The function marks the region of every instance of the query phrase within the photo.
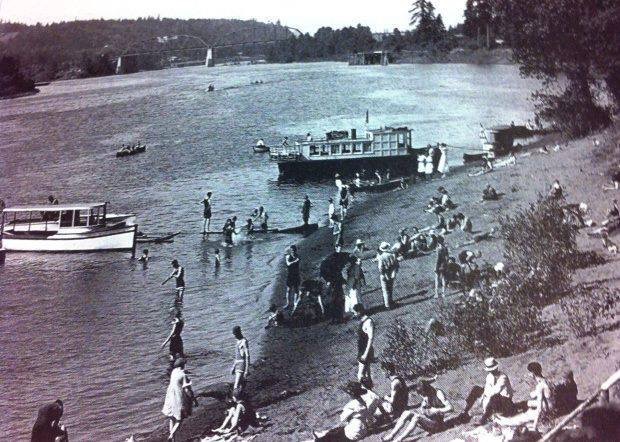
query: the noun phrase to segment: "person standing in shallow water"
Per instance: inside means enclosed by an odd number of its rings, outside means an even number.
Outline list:
[[[161,348],[163,349],[167,343],[170,343],[169,349],[170,359],[174,361],[175,355],[184,356],[184,352],[183,341],[181,335],[184,326],[184,322],[181,316],[181,312],[178,310],[172,323],[173,327],[169,335],[166,340],[162,343]]]
[[[204,206],[203,215],[204,220],[203,229],[203,235],[210,231],[210,225],[212,214],[211,202],[212,192],[207,192],[207,194],[204,198],[202,202]]]
[[[185,284],[184,275],[185,275],[183,267],[179,265],[178,261],[175,258],[171,263],[174,270],[170,276],[166,280],[161,283],[164,285],[173,278],[175,278],[177,298],[182,301],[185,289]]]
[[[302,206],[302,217],[304,225],[308,225],[309,224],[310,212],[312,205],[312,204],[308,196],[309,195],[306,195]]]
[[[231,372],[234,378],[233,390],[242,389],[245,385],[249,373],[250,359],[249,345],[247,339],[243,336],[240,325],[233,328],[233,334],[237,341],[235,349],[235,357]]]

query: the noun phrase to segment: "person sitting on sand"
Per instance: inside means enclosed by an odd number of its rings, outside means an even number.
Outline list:
[[[408,233],[407,234],[407,229],[404,228],[399,231],[399,237],[394,247],[394,250],[398,257],[405,257],[410,252],[412,247],[411,243],[411,239]]]
[[[613,254],[617,254],[618,252],[618,247],[609,237],[608,231],[604,230],[602,232],[601,230],[601,235],[604,248],[610,253]]]
[[[553,183],[550,190],[549,195],[550,197],[555,199],[559,199],[563,197],[563,189],[559,182],[560,181],[556,179]]]
[[[455,214],[447,221],[446,225],[446,229],[444,229],[448,232],[451,232],[457,229],[460,223],[460,220],[457,214]]]
[[[606,219],[600,223],[601,225],[607,227],[609,231],[613,230],[607,226],[613,225],[618,226],[620,219],[620,208],[616,199],[613,199],[611,207],[607,213]]]
[[[467,266],[469,270],[474,270],[478,268],[476,261],[476,259],[481,257],[482,253],[478,250],[478,251],[463,250],[458,254],[458,259],[459,263],[463,266]]]
[[[484,365],[484,369],[487,373],[484,388],[477,386],[473,387],[466,401],[466,406],[462,414],[464,416],[469,416],[470,411],[476,403],[480,403],[483,413],[478,422],[478,425],[484,425],[492,415],[497,414],[505,416],[511,416],[515,414],[516,410],[516,406],[512,399],[514,391],[507,375],[499,370],[499,364],[493,357],[485,358]]]
[[[397,375],[395,365],[390,362],[385,362],[382,366],[385,371],[387,376],[390,380],[390,393],[384,397],[383,407],[391,416],[393,420],[398,419],[407,408],[409,392],[408,388],[403,378]]]
[[[578,388],[574,378],[573,370],[566,370],[563,374],[561,380],[554,385],[555,406],[557,410],[557,414],[561,416],[570,413],[579,405],[578,396]]]
[[[526,412],[510,417],[495,416],[494,421],[501,426],[514,427],[519,427],[525,425],[531,425],[533,431],[537,432],[541,423],[546,421],[553,416],[555,410],[552,395],[552,386],[549,382],[543,375],[541,365],[537,362],[532,362],[528,364],[527,369],[534,380],[536,384],[534,389],[530,395],[531,399],[527,401],[528,410]]]
[[[351,399],[346,405],[340,415],[340,425],[324,432],[317,432],[313,431],[314,441],[357,441],[362,439],[367,435],[368,424],[370,413],[362,397],[365,391],[360,382],[349,382],[342,390],[349,395]]]
[[[274,304],[271,304],[269,311],[270,315],[268,319],[266,329],[283,325],[284,321],[284,312]]]
[[[461,280],[462,270],[461,266],[458,265],[454,257],[448,257],[444,272],[445,278],[445,283],[450,284],[455,282],[459,282]]]
[[[325,306],[323,298],[323,286],[321,282],[317,280],[311,279],[302,281],[300,289],[300,298],[298,304],[294,306],[293,310],[291,313],[291,319],[296,320],[300,317],[303,322],[313,322],[325,315]]]
[[[438,213],[436,214],[437,218],[437,223],[433,228],[433,229],[441,232],[444,231],[448,231],[448,226],[444,216],[442,214]]]
[[[457,216],[459,220],[459,224],[461,228],[462,231],[468,233],[472,233],[473,229],[473,226],[471,220],[462,213],[459,213]]]
[[[369,419],[368,423],[370,428],[371,426],[392,420],[390,415],[383,406],[383,402],[380,396],[373,391],[372,380],[364,379],[360,382],[365,390],[366,390],[362,397],[369,412]]]
[[[242,434],[249,426],[256,428],[260,427],[262,418],[255,410],[246,397],[246,393],[235,390],[232,397],[232,404],[226,413],[226,417],[221,426],[211,431],[222,436],[230,436],[234,434]]]
[[[611,185],[603,185],[603,190],[618,190],[620,187],[620,165],[617,165],[616,170],[612,173],[611,180]]]
[[[440,203],[444,210],[450,210],[456,208],[456,206],[452,201],[447,190],[442,186],[437,189],[441,193],[440,198]]]
[[[483,191],[482,201],[495,201],[499,199],[499,197],[497,191],[489,184],[488,183],[486,187]]]
[[[422,397],[422,404],[415,410],[408,410],[402,413],[393,430],[381,439],[384,441],[391,441],[400,442],[409,436],[414,430],[418,426],[428,433],[436,433],[445,430],[444,416],[453,410],[453,408],[443,391],[434,387],[432,383],[436,380],[436,376],[431,378],[420,378],[415,388],[416,392]],[[406,427],[400,435],[396,436],[403,427]]]

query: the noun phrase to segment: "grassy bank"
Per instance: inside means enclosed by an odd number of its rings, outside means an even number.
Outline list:
[[[600,222],[616,195],[612,192],[601,192],[601,186],[609,181],[610,158],[619,159],[615,146],[620,136],[617,127],[596,136],[571,142],[558,152],[541,155],[533,145],[528,156],[518,157],[516,166],[498,169],[481,177],[469,177],[466,168],[454,172],[445,178],[417,184],[407,189],[370,197],[367,201],[355,203],[346,223],[346,244],[351,245],[356,238],[362,238],[372,250],[382,241],[394,242],[401,227],[435,225],[435,217],[421,210],[440,184],[449,190],[460,211],[472,219],[475,231],[498,229],[500,216],[514,213],[537,199],[539,193],[545,193],[555,178],[564,186],[567,202],[589,204],[592,219]],[[338,387],[356,376],[356,324],[332,325],[323,323],[305,328],[278,328],[268,332],[261,360],[257,361],[251,374],[250,385],[254,400],[272,423],[253,440],[276,441],[304,440],[310,438],[312,428],[325,428],[337,423],[337,415],[347,399]],[[527,352],[502,359],[501,364],[515,386],[517,399],[524,399],[530,390],[524,371],[528,362],[538,359],[551,377],[567,368],[574,370],[581,398],[594,391],[599,383],[619,366],[620,347],[617,343],[620,333],[611,327],[593,337],[574,339],[568,326],[569,320],[556,303],[544,308],[545,334]],[[364,303],[370,307],[377,331],[376,351],[380,354],[386,345],[386,330],[396,318],[407,324],[425,324],[430,318],[439,317],[446,306],[461,295],[451,292],[444,304],[433,300],[434,255],[403,261],[395,286],[395,298],[400,305],[393,311],[383,312],[378,272],[373,262],[364,262],[368,285],[363,293]],[[619,288],[620,270],[616,258],[602,251],[600,239],[592,238],[581,231],[576,239],[580,250],[599,252],[603,258],[595,265],[585,266],[575,272],[573,283]],[[437,385],[445,391],[458,412],[463,408],[465,398],[471,386],[481,384],[485,378],[479,360],[463,353],[460,368],[440,374]],[[319,263],[331,250],[331,231],[322,229],[299,244],[303,261],[302,272],[305,277],[317,277]],[[223,418],[213,401],[204,407],[185,423],[180,440],[189,440]],[[482,251],[482,261],[493,263],[503,260],[504,245],[501,239],[493,239],[466,247]],[[459,231],[446,237],[451,256],[457,255],[461,245],[470,240],[470,235]],[[504,195],[499,202],[481,202],[481,191],[488,182]],[[376,363],[373,367],[377,393],[384,394],[388,392],[388,383]],[[450,440],[471,427],[463,426],[434,436],[427,440]],[[285,292],[281,276],[273,284],[274,297],[281,301]],[[160,431],[150,440],[165,440],[165,431]],[[557,140],[547,138],[544,142],[554,145]],[[379,440],[380,435],[373,435],[366,440]],[[602,143],[595,147],[594,137]]]

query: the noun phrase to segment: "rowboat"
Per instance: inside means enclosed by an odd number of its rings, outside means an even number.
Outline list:
[[[359,186],[352,185],[350,190],[354,193],[357,192],[376,193],[388,191],[393,190],[399,188],[401,184],[401,179],[392,180],[380,183],[370,183],[362,184]],[[405,179],[405,183],[407,183],[409,179]]]
[[[136,240],[137,243],[157,243],[172,242],[175,236],[179,235],[181,231],[165,235],[153,236],[143,234],[139,235]]]
[[[265,145],[259,146],[260,145],[256,145],[254,146],[253,147],[253,151],[256,153],[266,153],[270,151],[270,149],[269,147]]]
[[[254,235],[257,234],[300,234],[307,235],[314,232],[314,231],[318,230],[318,223],[313,223],[311,224],[303,225],[287,228],[282,228],[280,229],[276,228],[264,230],[258,228],[251,231],[250,234]],[[224,233],[220,231],[210,231],[205,233],[205,235],[221,235]],[[246,232],[248,231],[244,228],[236,230],[239,231]]]
[[[17,206],[4,209],[1,220],[0,231],[3,246],[8,251],[49,252],[73,252],[127,250],[135,251],[138,227],[133,214],[107,214],[107,203],[83,203],[85,204],[29,206]]]

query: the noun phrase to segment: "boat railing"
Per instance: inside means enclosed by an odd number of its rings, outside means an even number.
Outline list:
[[[301,155],[301,146],[295,142],[295,145],[272,147],[270,150],[270,159],[276,161],[292,160],[296,160],[300,159]]]

